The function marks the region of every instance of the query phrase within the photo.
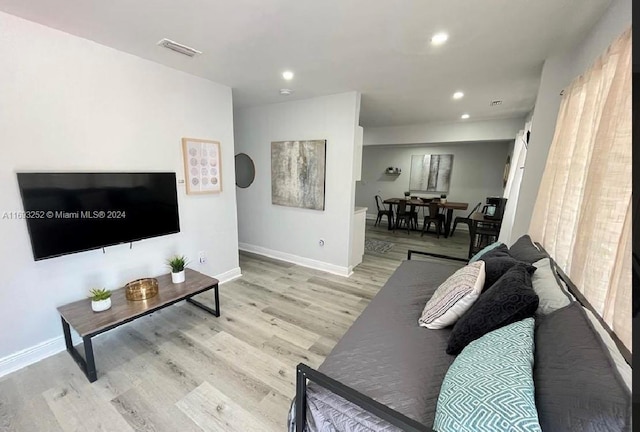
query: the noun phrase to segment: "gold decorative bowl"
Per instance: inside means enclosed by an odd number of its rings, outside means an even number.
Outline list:
[[[130,282],[125,285],[126,298],[127,300],[136,301],[145,300],[153,297],[158,294],[158,283],[157,279],[153,278],[144,278]]]

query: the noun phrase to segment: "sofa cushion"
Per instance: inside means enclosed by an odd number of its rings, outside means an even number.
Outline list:
[[[507,272],[510,268],[519,263],[526,264],[528,267],[530,273],[534,272],[536,268],[513,258],[509,253],[508,249],[505,245],[501,245],[482,255],[481,260],[485,262],[485,272],[486,274],[484,288],[486,290],[496,283],[497,280]]]
[[[449,338],[446,352],[453,355],[460,353],[465,346],[489,332],[522,319],[533,316],[538,306],[538,297],[532,287],[530,275],[526,264],[519,263],[508,270],[497,282],[481,295],[471,308],[457,321],[453,328]]]
[[[474,255],[469,261],[470,264],[480,259],[483,255],[492,250],[504,244],[501,242],[495,242],[485,247]]]
[[[607,431],[630,431],[631,397],[603,343],[590,323],[579,302],[572,302],[569,306],[538,318],[535,337],[536,346],[534,368],[534,378],[540,423],[544,431],[582,431],[586,432]]]
[[[536,270],[532,276],[532,286],[539,298],[539,304],[536,315],[545,315],[569,305],[572,300],[559,283],[549,258],[544,258],[534,263]]]
[[[437,432],[492,432],[517,431],[528,432],[541,431],[535,404],[534,387],[532,374],[534,338],[534,318],[527,318],[486,334],[468,345],[450,366],[442,385],[437,405],[434,427]]]
[[[632,388],[632,368],[626,361],[616,343],[595,314],[586,308],[582,307],[596,333],[598,334],[606,349],[609,355],[613,361],[625,387],[631,392]]]
[[[486,264],[482,261],[477,261],[458,270],[443,283],[439,286],[427,303],[419,319],[419,325],[432,329],[442,329],[455,323],[473,304],[477,299],[482,291],[484,285],[485,275],[484,268]]]
[[[456,261],[434,260],[407,260],[402,263],[338,342],[318,370],[336,380],[425,425],[433,425],[437,400],[444,376],[455,357],[446,354],[446,346],[451,329],[427,330],[417,325],[417,320],[427,302],[440,284],[465,264]],[[331,405],[334,412],[330,415],[323,410],[322,417],[342,418],[346,422],[356,421],[363,424],[386,424],[383,420],[351,403],[344,400],[325,388],[310,382],[308,390],[308,409],[313,411],[317,407]],[[342,421],[337,421],[331,425],[332,430],[345,430]],[[388,431],[396,429],[387,423]],[[320,393],[325,394],[318,403]]]
[[[530,264],[534,263],[548,256],[538,249],[533,242],[529,235],[523,235],[508,249],[511,256],[520,261],[529,263]]]

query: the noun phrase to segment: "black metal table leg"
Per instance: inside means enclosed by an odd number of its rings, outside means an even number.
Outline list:
[[[65,341],[67,351],[71,352],[71,349],[73,349],[72,338],[71,339],[70,327],[69,325],[63,317],[61,317],[62,324]]]
[[[445,225],[445,232],[444,234],[445,238],[448,238],[451,228],[453,217],[453,209],[449,208],[448,208],[446,212]]]
[[[70,326],[62,316],[61,318],[64,336],[67,350],[91,383],[97,381],[97,373],[95,365],[94,357],[91,338],[90,336],[83,337],[83,340],[85,355],[84,359],[73,345],[70,330]]]
[[[90,382],[93,382],[97,380],[97,373],[95,365],[94,355],[92,345],[91,336],[84,336],[83,340],[85,355],[85,364],[86,362],[85,370],[85,374]]]
[[[219,296],[218,283],[212,287],[214,291],[215,310],[213,309],[192,298],[187,296],[186,301],[210,313],[216,317],[220,317],[220,311]]]

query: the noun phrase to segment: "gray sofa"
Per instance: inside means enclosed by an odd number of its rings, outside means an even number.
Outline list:
[[[440,388],[449,367],[456,357],[445,353],[451,328],[434,331],[417,326],[417,321],[426,303],[439,285],[458,269],[465,265],[465,260],[420,252],[410,251],[408,260],[402,263],[316,371],[301,363],[297,369],[297,392],[289,417],[289,432],[314,431],[330,432],[343,431],[432,431]],[[630,405],[622,410],[623,401],[617,401],[618,405],[604,413],[595,412],[594,416],[605,417],[605,421],[590,429],[587,420],[574,421],[587,427],[574,429],[569,419],[565,430],[600,430],[625,431],[630,430]],[[563,407],[584,417],[583,402],[577,402],[580,407]],[[601,400],[590,405],[587,411],[601,409]],[[553,391],[554,384],[540,379],[547,386],[540,391]],[[412,253],[426,254],[426,259],[412,260]],[[562,322],[547,325],[565,326]],[[593,387],[596,391],[600,383],[595,383]],[[538,406],[549,406],[542,401]]]

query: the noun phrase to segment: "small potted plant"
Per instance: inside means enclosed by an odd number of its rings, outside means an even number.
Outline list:
[[[441,194],[440,198],[440,202],[442,203],[446,203],[447,199],[447,195],[445,194]]]
[[[95,288],[90,290],[91,305],[93,312],[99,312],[104,311],[110,309],[112,305],[111,300],[111,291],[103,288]]]
[[[172,282],[175,284],[181,283],[185,281],[185,268],[188,263],[188,261],[186,257],[182,255],[175,255],[166,262],[171,269]]]

